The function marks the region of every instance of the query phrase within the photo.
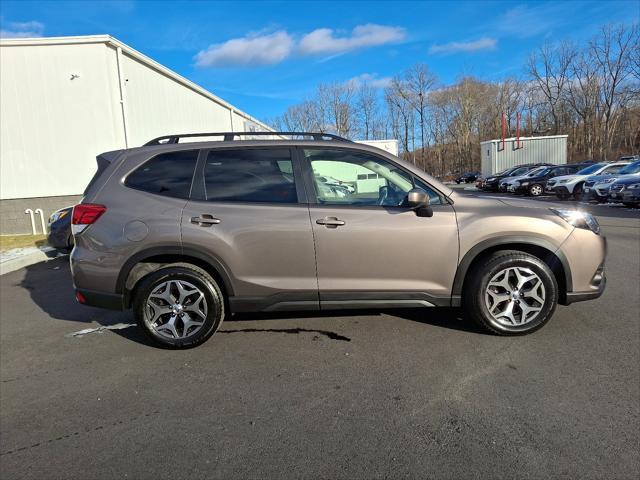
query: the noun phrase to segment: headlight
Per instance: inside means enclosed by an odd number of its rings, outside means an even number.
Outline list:
[[[527,181],[525,182],[520,182],[518,183],[522,186],[527,186],[531,183]]]
[[[489,182],[490,181],[494,181],[495,179],[494,177],[490,177],[485,180],[485,181]]]
[[[637,184],[631,184],[626,187],[626,189],[640,189],[640,183],[635,183]]]
[[[600,232],[600,227],[595,217],[589,213],[580,210],[558,209],[549,209],[553,212],[561,217],[568,223],[577,228],[581,228],[590,230],[597,234]]]
[[[610,178],[608,179],[604,179],[600,182],[598,183],[607,184],[612,183],[617,179],[615,178]]]
[[[64,210],[62,211],[55,212],[50,216],[49,221],[50,225],[51,224],[67,215],[69,212],[69,210]]]
[[[557,183],[567,183],[571,180],[567,179],[561,179],[560,181],[559,179]]]

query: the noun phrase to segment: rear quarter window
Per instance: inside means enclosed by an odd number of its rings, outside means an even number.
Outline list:
[[[185,199],[189,198],[195,168],[198,156],[198,150],[187,150],[166,153],[158,155],[149,160],[128,175],[125,181],[127,187],[151,193],[165,196]]]

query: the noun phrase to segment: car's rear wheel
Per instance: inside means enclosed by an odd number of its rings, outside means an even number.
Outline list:
[[[133,306],[134,314],[139,325],[152,340],[168,348],[190,348],[201,344],[214,334],[224,317],[224,302],[222,292],[213,278],[204,270],[189,264],[174,264],[163,268],[144,277],[135,293]]]
[[[466,315],[487,331],[500,335],[521,335],[530,333],[542,327],[552,316],[558,301],[558,287],[554,274],[544,262],[535,256],[520,251],[506,250],[493,253],[474,267],[465,283],[463,295],[463,307]]]
[[[536,197],[542,195],[544,191],[542,185],[538,184],[534,184],[529,187],[529,194],[532,196]]]

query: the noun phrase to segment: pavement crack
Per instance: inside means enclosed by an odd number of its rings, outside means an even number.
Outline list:
[[[274,333],[296,334],[305,333],[315,333],[326,336],[330,339],[334,340],[350,342],[350,338],[331,331],[299,328],[279,329],[262,329],[251,328],[247,329],[227,330],[218,331],[219,334],[240,333],[257,333],[261,332]]]
[[[24,451],[29,449],[38,448],[44,445],[78,436],[81,434],[86,434],[102,430],[114,426],[120,425],[126,423],[125,421],[121,420],[115,422],[86,428],[82,431],[78,431],[34,443],[28,446],[17,447],[11,450],[0,452],[0,456],[5,456]],[[129,419],[129,423],[146,418],[152,415],[157,415],[161,413],[159,410],[148,413],[145,413]]]

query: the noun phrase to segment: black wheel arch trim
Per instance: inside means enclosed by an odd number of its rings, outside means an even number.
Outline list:
[[[452,291],[452,297],[461,296],[463,287],[469,268],[475,259],[484,252],[490,249],[501,246],[508,247],[509,245],[522,244],[543,248],[549,251],[559,259],[563,268],[566,292],[572,292],[572,278],[571,271],[568,260],[561,250],[550,242],[546,240],[535,237],[525,236],[503,236],[485,240],[477,244],[469,250],[467,252],[459,263],[454,280]]]
[[[224,285],[225,290],[228,295],[234,295],[234,291],[229,272],[221,260],[197,248],[189,246],[172,245],[158,246],[145,249],[138,252],[132,256],[126,261],[121,269],[116,282],[116,294],[125,294],[125,287],[128,276],[135,265],[147,259],[163,255],[174,255],[194,258],[207,264],[219,275]]]

